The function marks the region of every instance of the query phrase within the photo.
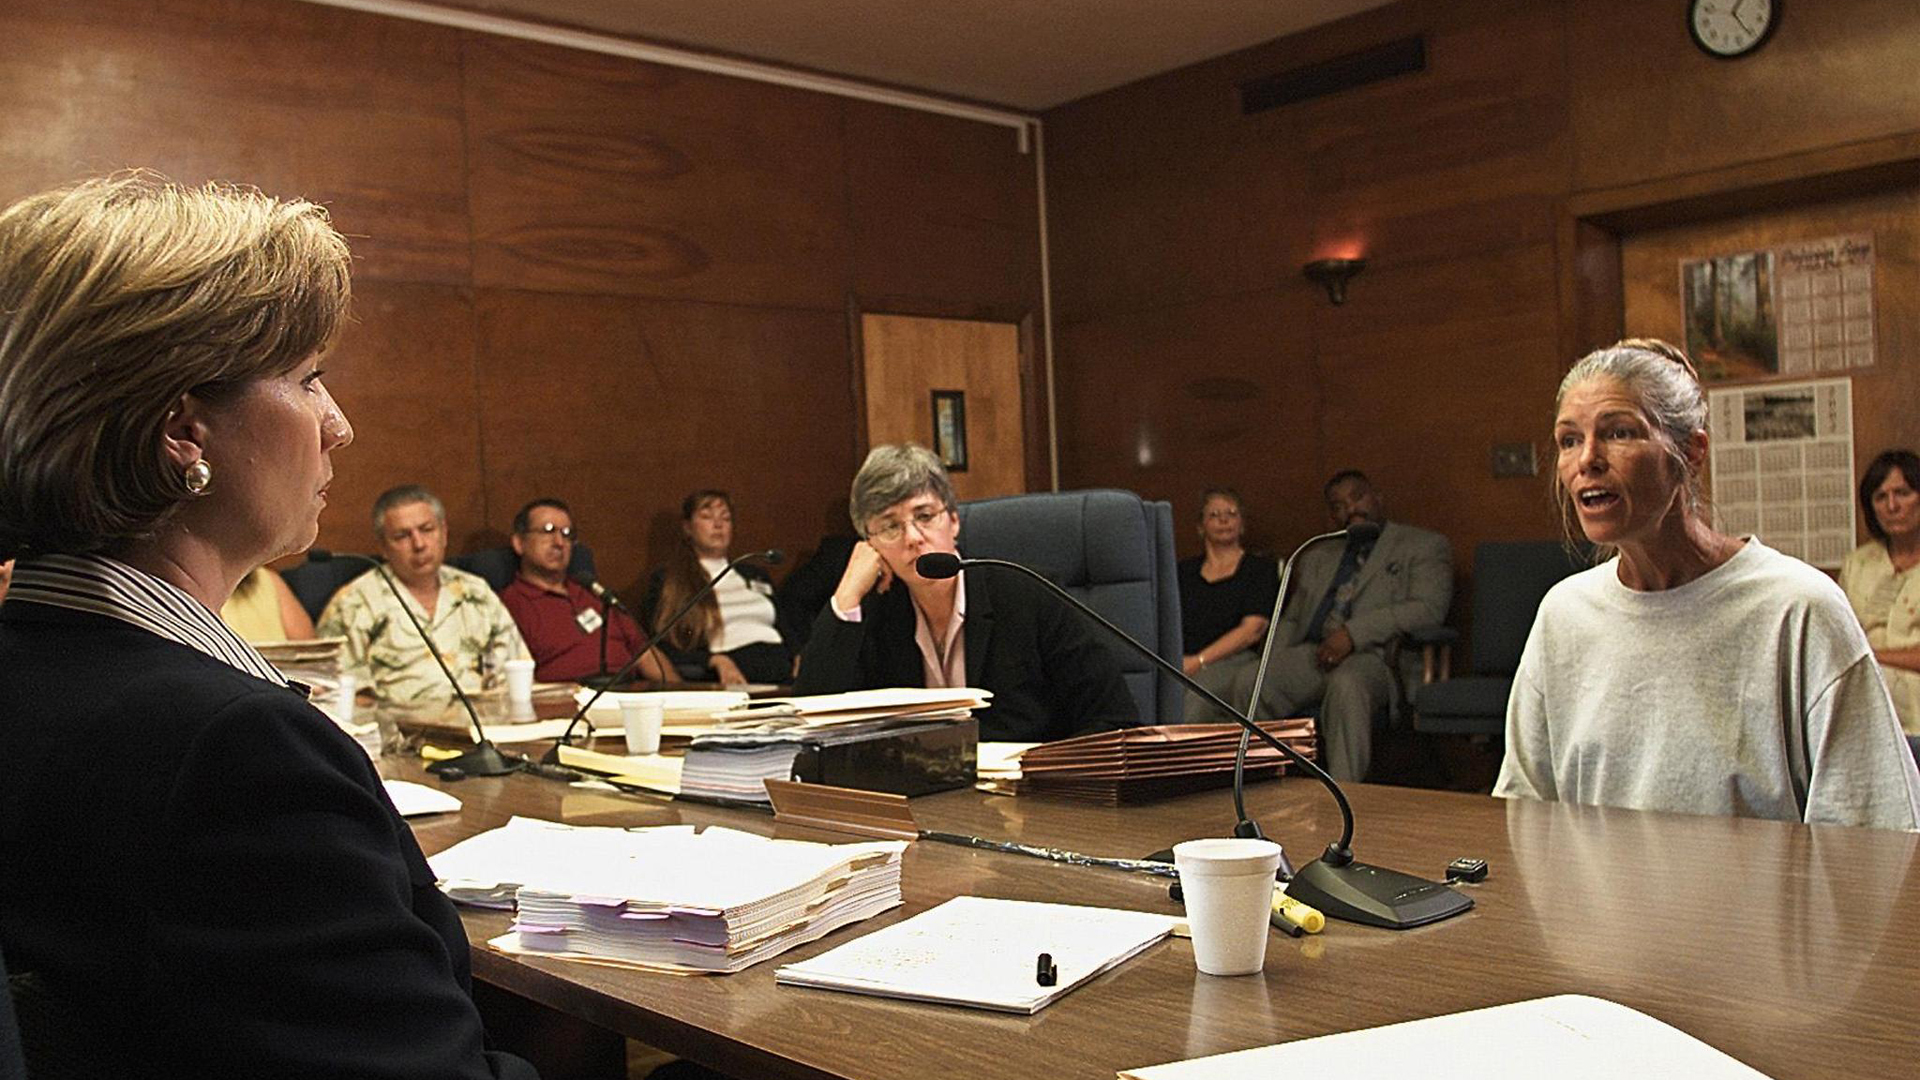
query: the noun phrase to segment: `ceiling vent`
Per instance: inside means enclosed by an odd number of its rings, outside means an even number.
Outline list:
[[[1397,40],[1293,70],[1244,82],[1239,87],[1243,114],[1250,115],[1282,106],[1326,96],[1395,77],[1426,70],[1424,37],[1415,36]]]

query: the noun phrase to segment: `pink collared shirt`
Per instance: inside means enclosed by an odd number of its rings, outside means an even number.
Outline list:
[[[965,644],[963,630],[966,606],[965,571],[955,578],[956,583],[953,610],[938,646],[933,632],[924,612],[915,603],[915,642],[922,656],[925,686],[929,688],[951,688],[967,686]],[[862,610],[857,607],[850,612],[841,611],[830,600],[828,606],[841,621],[858,623],[862,621]]]

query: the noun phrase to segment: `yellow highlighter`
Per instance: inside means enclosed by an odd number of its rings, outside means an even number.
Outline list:
[[[1276,885],[1273,896],[1272,909],[1274,916],[1284,919],[1308,933],[1318,933],[1323,930],[1325,923],[1325,915],[1317,909],[1287,896],[1284,885]]]

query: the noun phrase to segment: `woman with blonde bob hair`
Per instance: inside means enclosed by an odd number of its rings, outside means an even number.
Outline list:
[[[1870,649],[1840,590],[1822,573],[1751,538],[1732,537],[1713,528],[1700,489],[1708,448],[1707,406],[1693,366],[1681,350],[1654,339],[1628,339],[1585,356],[1564,378],[1557,397],[1555,499],[1566,521],[1599,548],[1608,561],[1559,583],[1544,599],[1523,654],[1508,707],[1506,756],[1494,794],[1633,808],[1904,829],[1920,828],[1920,781]]]
[[[0,940],[10,971],[31,973],[42,1015],[84,1018],[84,1038],[27,1032],[29,1045],[60,1045],[70,1075],[531,1077],[525,1062],[484,1052],[480,1020],[466,989],[468,945],[459,922],[362,750],[215,614],[250,569],[312,544],[332,473],[331,453],[352,441],[352,428],[322,382],[318,363],[349,305],[348,250],[321,207],[216,184],[192,189],[134,173],[31,196],[0,213],[0,559],[19,557],[0,627]]]

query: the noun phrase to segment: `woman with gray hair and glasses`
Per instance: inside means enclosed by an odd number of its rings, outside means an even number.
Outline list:
[[[861,537],[832,598],[816,619],[794,687],[799,695],[884,687],[975,687],[993,692],[992,706],[978,713],[982,741],[1038,742],[1139,724],[1138,711],[1111,650],[1095,640],[1083,617],[1023,575],[1002,571],[969,572],[945,579],[922,578],[915,568],[916,559],[928,553],[958,554],[959,521],[951,482],[935,455],[919,445],[876,446],[856,475],[850,497],[851,522]]]
[[[1575,525],[1609,560],[1557,584],[1542,602],[1516,674],[1508,708],[1506,757],[1493,793],[1596,805],[1904,829],[1920,828],[1920,782],[1871,650],[1841,591],[1819,570],[1747,538],[1714,529],[1700,491],[1708,447],[1707,405],[1690,360],[1671,344],[1632,338],[1583,357],[1562,381],[1557,400],[1555,500],[1570,538]]]
[[[0,211],[0,559],[19,558],[0,616],[0,947],[12,972],[30,974],[40,1016],[69,1019],[70,1032],[26,1031],[28,1045],[60,1045],[62,1060],[37,1063],[66,1076],[531,1078],[526,1062],[485,1052],[480,1017],[468,993],[468,939],[364,751],[215,614],[249,570],[313,543],[338,451],[354,432],[322,380],[320,361],[347,312],[349,251],[320,206],[220,185],[189,189],[137,173],[48,192]]]

